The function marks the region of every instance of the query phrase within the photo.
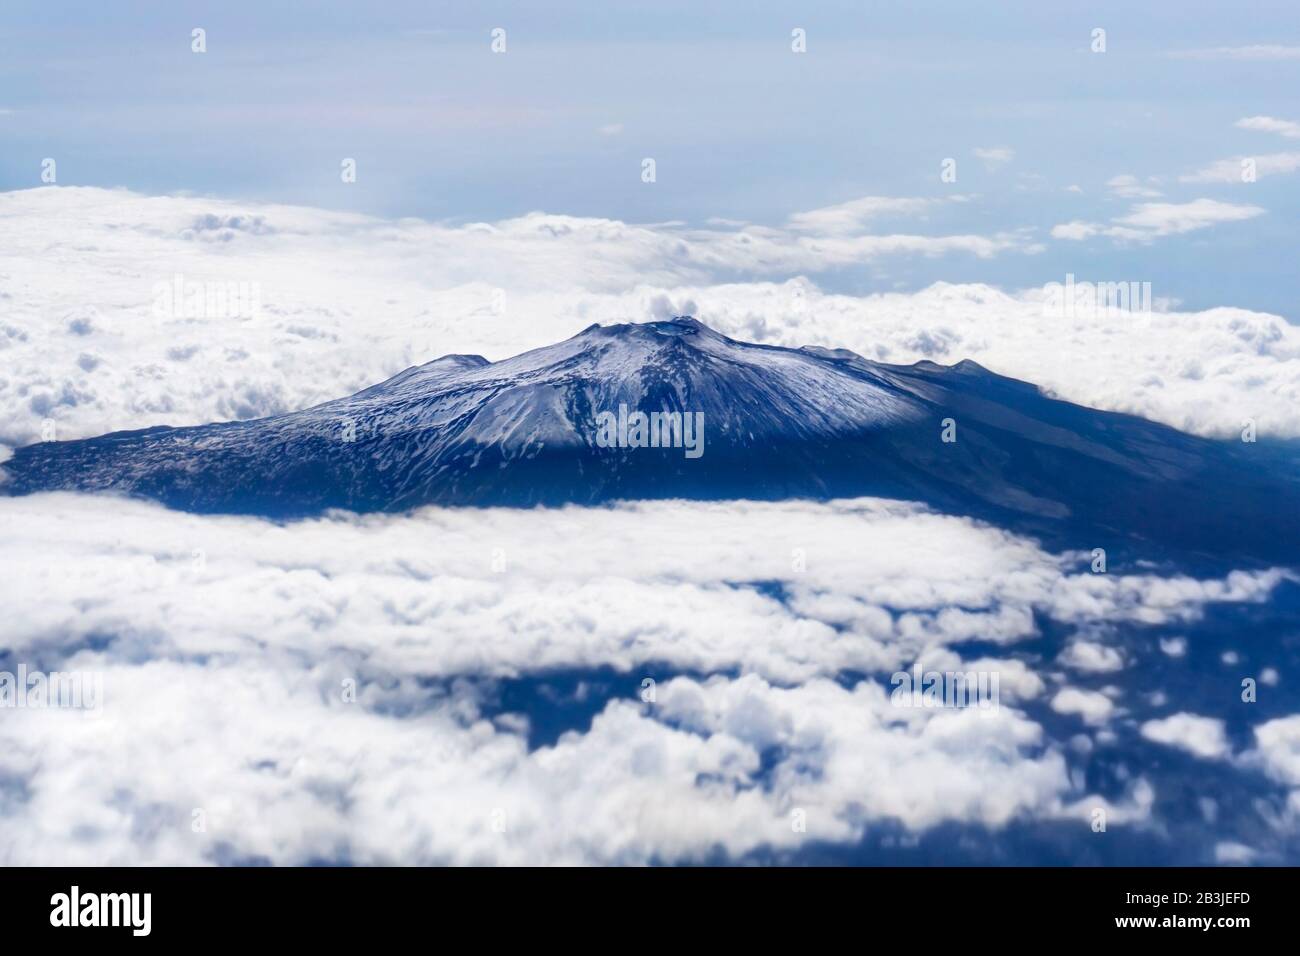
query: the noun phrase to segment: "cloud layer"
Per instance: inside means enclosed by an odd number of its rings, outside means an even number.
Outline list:
[[[104,704],[94,716],[68,710],[8,710],[0,727],[0,779],[5,780],[0,852],[3,863],[361,862],[366,863],[673,862],[854,841],[883,823],[919,833],[946,822],[997,828],[1018,820],[1058,821],[1084,832],[1098,807],[1118,826],[1149,819],[1156,790],[1140,774],[1104,792],[1070,771],[1071,742],[1049,734],[1039,714],[1048,700],[1071,734],[1104,743],[1127,704],[1119,692],[1082,689],[1020,647],[1041,637],[1040,620],[1088,628],[1095,644],[1110,626],[1144,627],[1197,621],[1211,604],[1266,601],[1284,572],[1237,572],[1223,579],[1090,573],[1084,555],[1056,555],[999,530],[896,502],[653,504],[549,511],[424,509],[406,516],[336,516],[293,524],[179,514],[142,503],[60,494],[0,500],[8,657],[36,669],[100,673]],[[502,706],[498,682],[557,673],[612,674],[613,690],[597,700],[591,716],[542,746],[528,743],[536,709]],[[991,710],[900,706],[891,696],[889,674],[920,660],[922,668],[1000,674],[1001,704]],[[1271,774],[1285,765],[1276,733],[1260,730]],[[1152,735],[1177,745],[1186,726]],[[646,700],[643,680],[659,680]]]
[[[322,210],[64,187],[0,194],[0,207],[10,225],[0,242],[3,312],[0,321],[0,444],[21,445],[44,436],[83,437],[111,430],[253,417],[293,410],[350,393],[415,364],[457,351],[498,359],[556,341],[594,322],[639,321],[688,311],[732,336],[776,344],[845,347],[887,362],[975,360],[1001,373],[1040,383],[1058,396],[1097,407],[1137,413],[1194,432],[1227,437],[1253,417],[1262,435],[1300,436],[1300,333],[1279,317],[1229,307],[1190,314],[1170,310],[1157,287],[1153,313],[1062,317],[1047,314],[1041,290],[1013,293],[981,285],[937,285],[913,294],[826,295],[807,277],[888,253],[989,255],[1028,247],[1026,238],[865,233],[877,216],[920,215],[933,201],[870,198],[793,216],[785,229],[741,225],[709,230],[537,214],[494,224],[441,225],[411,220],[392,221]],[[1228,205],[1138,205],[1120,228],[1151,234],[1192,228]]]

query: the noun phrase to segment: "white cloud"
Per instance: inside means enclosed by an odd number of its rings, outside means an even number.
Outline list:
[[[1202,759],[1220,759],[1230,756],[1231,752],[1223,721],[1215,718],[1204,717],[1188,713],[1178,713],[1166,718],[1146,721],[1141,726],[1141,735],[1151,741],[1182,750]]]
[[[1078,220],[1060,224],[1052,227],[1050,234],[1053,238],[1078,241],[1085,240],[1102,233],[1103,227],[1095,223]]]
[[[987,169],[995,170],[1012,161],[1015,155],[1014,149],[1004,146],[996,147],[977,147],[972,150],[973,155],[982,161]]]
[[[1281,572],[1236,572],[1222,579],[1088,573],[1078,555],[1051,555],[1026,538],[898,501],[653,503],[586,509],[422,509],[404,516],[339,514],[293,523],[171,512],[152,504],[68,494],[0,499],[0,579],[5,582],[6,644],[12,659],[103,674],[103,711],[93,719],[70,711],[9,711],[0,723],[0,775],[26,794],[0,821],[0,863],[180,863],[235,861],[401,863],[643,863],[858,840],[871,823],[893,821],[914,832],[950,822],[998,827],[1018,818],[1086,820],[1100,806],[1115,825],[1146,820],[1155,794],[1140,777],[1122,800],[1089,793],[1067,769],[1066,750],[1023,710],[1048,684],[1013,648],[1039,635],[1037,617],[1087,627],[1194,620],[1208,602],[1264,600]],[[499,711],[496,679],[612,669],[613,698],[550,746],[528,747],[529,711]],[[1001,675],[1002,703],[996,710],[903,708],[890,703],[888,675],[920,658],[926,668],[977,670]],[[1097,728],[1115,715],[1114,695],[1064,687],[1050,705]],[[1007,648],[1004,653],[960,656],[970,639]],[[642,676],[660,678],[653,705],[638,701]],[[358,682],[355,704],[341,698],[344,679]],[[204,810],[206,831],[192,832],[193,809]],[[806,834],[790,826],[796,809],[807,817]]]
[[[96,721],[59,713],[23,711],[4,725],[0,770],[29,784],[31,793],[0,820],[0,860],[7,864],[185,864],[255,860],[296,864],[339,859],[356,863],[546,864],[680,862],[721,850],[736,856],[759,847],[793,848],[809,841],[853,842],[872,821],[895,820],[914,831],[952,820],[999,826],[1020,815],[1065,816],[1067,797],[1097,803],[1072,789],[1061,753],[1043,745],[1041,728],[1007,707],[982,717],[971,711],[899,710],[875,683],[848,688],[823,680],[784,690],[756,678],[677,679],[660,686],[654,706],[616,699],[595,716],[589,729],[530,752],[518,731],[483,720],[474,691],[464,687],[405,718],[384,710],[384,690],[368,686],[356,704],[345,704],[304,668],[168,662],[110,669],[105,677],[121,694]],[[195,807],[204,813],[203,833],[190,826]],[[791,826],[796,811],[806,819],[806,833]],[[763,755],[776,754],[767,773],[761,770]]]
[[[1019,236],[817,233],[757,226],[701,230],[666,224],[654,226],[536,213],[493,224],[448,225],[411,220],[392,221],[312,209],[177,197],[147,198],[124,192],[74,187],[0,193],[0,208],[11,226],[0,240],[0,270],[24,278],[6,285],[6,315],[0,330],[7,374],[0,381],[0,410],[0,441],[31,441],[46,417],[59,422],[64,438],[98,429],[91,420],[126,417],[140,425],[270,415],[339,396],[448,351],[488,352],[496,359],[573,334],[584,326],[582,296],[592,292],[624,292],[644,284],[709,281],[714,274],[812,272],[863,263],[892,254],[990,256],[1025,245]],[[158,314],[159,292],[178,282],[216,287],[241,283],[257,292],[257,314]]]
[[[1110,225],[1076,221],[1052,227],[1051,234],[1055,239],[1082,240],[1101,235],[1123,242],[1150,242],[1157,238],[1182,234],[1222,223],[1246,220],[1264,214],[1265,210],[1257,206],[1230,203],[1203,198],[1184,203],[1140,203],[1133,206],[1128,214],[1111,220]]]
[[[923,198],[867,196],[852,201],[792,215],[789,219],[789,227],[795,231],[833,235],[844,235],[863,231],[872,220],[887,216],[912,216],[926,212],[942,202],[964,201],[966,197],[954,197],[944,200]]]
[[[1150,185],[1145,185],[1133,175],[1123,174],[1111,178],[1106,184],[1109,190],[1115,195],[1125,198],[1153,198],[1160,197],[1162,193]]]
[[[1118,622],[1158,625],[1197,619],[1207,603],[1264,601],[1284,575],[1281,571],[1236,572],[1223,579],[1089,574],[1075,569],[1073,557],[1047,554],[1030,541],[965,519],[934,514],[917,505],[868,499],[827,503],[647,503],[591,510],[423,509],[403,517],[330,517],[283,527],[253,519],[185,515],[142,503],[54,493],[1,500],[0,570],[9,590],[6,645],[16,652],[77,647],[103,633],[117,633],[142,650],[202,657],[252,645],[300,655],[322,645],[387,672],[508,677],[530,669],[612,667],[625,673],[658,660],[682,671],[744,670],[786,683],[853,670],[890,675],[925,652],[974,639],[1008,645],[1036,636],[1036,613],[1073,625]],[[759,582],[781,582],[786,600],[765,594]],[[796,548],[807,569],[794,570]]]
[[[1133,595],[1154,594],[1155,619],[1195,616],[1204,600],[1248,600],[1242,583],[1074,574],[1075,561],[993,528],[896,502],[656,503],[593,509],[424,509],[406,516],[335,516],[291,524],[177,513],[144,503],[62,494],[0,500],[0,578],[6,582],[6,644],[15,659],[103,673],[103,710],[93,719],[70,711],[9,711],[0,726],[0,777],[21,783],[25,797],[0,819],[0,863],[184,863],[227,861],[403,863],[632,863],[692,860],[818,841],[855,842],[871,822],[894,821],[915,832],[949,821],[998,827],[1018,818],[1086,820],[1101,805],[1115,824],[1146,819],[1154,794],[1141,778],[1121,803],[1088,793],[1068,772],[1063,746],[1019,708],[1042,694],[1046,683],[1022,660],[959,657],[964,639],[1010,645],[1036,635],[1035,614],[1141,621]],[[528,748],[528,713],[496,713],[493,678],[609,668],[617,674],[613,699],[550,746]],[[1002,705],[994,710],[905,708],[891,704],[886,674],[922,654],[927,666],[1001,673]],[[1114,712],[1107,694],[1065,688],[1051,706],[1098,726]],[[701,674],[660,680],[652,705],[637,700],[642,675]],[[358,682],[355,704],[340,693],[347,678]],[[1071,581],[1089,578],[1087,609]],[[205,832],[191,830],[193,809],[204,810]],[[791,565],[793,547],[805,549],[806,570]],[[790,826],[796,809],[807,817],[806,834]],[[841,684],[847,672],[877,673]],[[758,586],[783,588],[783,601]]]
[[[1222,841],[1215,844],[1215,863],[1222,865],[1246,865],[1251,863],[1259,856],[1258,851],[1246,845],[1232,841]]]
[[[748,260],[756,272],[787,276],[799,268],[759,240],[765,227],[719,233],[739,251],[728,259],[714,238],[695,245],[688,230],[538,214],[504,223],[455,227],[407,220],[389,221],[319,210],[85,189],[45,189],[0,195],[10,226],[0,237],[0,271],[9,276],[0,327],[0,444],[36,441],[47,417],[63,439],[163,424],[180,425],[281,413],[349,394],[415,364],[452,352],[481,353],[494,360],[560,340],[595,322],[637,321],[688,310],[727,335],[771,344],[843,347],[888,362],[975,360],[1000,373],[1039,383],[1059,397],[1101,408],[1130,412],[1203,434],[1236,435],[1245,417],[1255,418],[1263,435],[1300,435],[1300,332],[1279,317],[1236,309],[1069,319],[1044,316],[1041,290],[1014,294],[983,285],[938,284],[920,292],[855,296],[823,295],[810,280],[728,282],[723,279]],[[261,307],[256,317],[155,317],[154,286],[180,274],[189,282],[258,284]],[[805,265],[840,261],[844,248],[883,237],[780,232],[777,247],[801,249]],[[1142,278],[1079,275],[1081,282]]]
[[[1159,640],[1159,645],[1162,652],[1171,657],[1178,658],[1185,656],[1187,649],[1187,639],[1184,637],[1174,637],[1167,639],[1163,638]]]
[[[1258,765],[1270,777],[1288,786],[1300,788],[1300,714],[1269,720],[1254,729],[1256,749],[1244,756],[1246,761]]]
[[[1217,161],[1195,172],[1178,177],[1182,183],[1241,183],[1245,181],[1243,174],[1243,163],[1247,160],[1253,161],[1255,177],[1289,174],[1300,168],[1300,151],[1289,153],[1277,153],[1255,156],[1240,156]]]
[[[1254,116],[1240,119],[1233,125],[1239,128],[1256,131],[1274,133],[1290,139],[1300,138],[1300,123],[1266,116]]]
[[[1089,726],[1103,726],[1110,718],[1115,709],[1114,704],[1105,694],[1073,687],[1066,687],[1059,691],[1053,698],[1051,702],[1052,709],[1063,714],[1077,715]]]
[[[1116,649],[1093,641],[1078,639],[1071,642],[1061,654],[1058,660],[1064,666],[1088,673],[1103,673],[1121,670],[1124,665],[1123,655]]]
[[[1066,318],[1046,315],[1042,290],[1014,296],[988,286],[938,284],[915,294],[882,294],[858,297],[819,294],[811,283],[802,280],[783,284],[674,289],[672,299],[695,301],[702,317],[725,334],[766,343],[849,348],[873,359],[904,364],[925,358],[948,364],[968,357],[999,373],[1038,383],[1056,396],[1096,407],[1132,413],[1201,434],[1237,438],[1244,418],[1254,418],[1269,435],[1300,436],[1300,330],[1279,317],[1235,309],[1215,309],[1197,313],[1159,311],[1108,316]],[[1079,275],[1078,281],[1138,281],[1142,275]]]

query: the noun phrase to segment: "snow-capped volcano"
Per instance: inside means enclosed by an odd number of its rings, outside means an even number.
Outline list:
[[[1031,528],[1081,524],[1098,533],[1133,536],[1214,553],[1246,549],[1267,558],[1299,551],[1300,490],[1278,448],[1202,440],[1138,418],[1096,411],[1047,398],[1031,385],[995,375],[975,364],[887,366],[842,350],[781,348],[733,341],[689,317],[669,321],[592,327],[565,341],[493,363],[479,356],[448,355],[348,397],[270,419],[115,433],[91,439],[26,446],[5,464],[10,494],[59,489],[124,492],[186,510],[296,516],[339,507],[358,511],[399,510],[421,505],[552,505],[634,498],[773,498],[872,495],[910,499]]]

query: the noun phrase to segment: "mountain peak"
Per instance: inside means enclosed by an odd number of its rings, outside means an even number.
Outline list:
[[[341,508],[357,511],[398,510],[424,505],[556,505],[642,498],[759,499],[877,496],[922,501],[940,509],[991,519],[1020,530],[1068,529],[1067,547],[1084,547],[1117,535],[1178,542],[1212,551],[1247,542],[1256,555],[1300,549],[1300,485],[1261,450],[1253,454],[1136,418],[1091,410],[1048,398],[1032,385],[1001,377],[968,360],[946,367],[925,361],[909,367],[876,363],[843,349],[791,348],[732,341],[690,315],[671,319],[590,327],[568,340],[492,363],[478,355],[446,355],[348,397],[275,418],[114,434],[80,441],[40,443],[21,448],[3,466],[8,494],[61,489],[128,493],[187,510],[254,513],[290,517]],[[633,421],[643,416],[665,441],[641,441]],[[671,426],[694,426],[690,458]],[[1225,500],[1215,490],[1226,485],[1239,492]]]
[[[647,336],[652,335],[670,337],[700,335],[722,341],[732,341],[692,316],[683,315],[664,320],[654,320],[643,322],[616,323],[605,325],[594,323],[579,333],[579,337],[595,334],[610,337]]]

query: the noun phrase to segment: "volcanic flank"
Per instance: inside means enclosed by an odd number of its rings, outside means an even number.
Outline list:
[[[181,510],[301,517],[336,507],[360,512],[401,510],[427,504],[527,506],[653,498],[732,499],[823,498],[870,495],[923,501],[939,509],[981,517],[1020,530],[1070,529],[1069,536],[1120,536],[1213,554],[1250,553],[1261,559],[1295,558],[1300,551],[1300,487],[1278,448],[1201,439],[1134,417],[1098,411],[1047,398],[1032,385],[993,374],[968,360],[946,368],[926,361],[907,367],[875,363],[845,350],[783,348],[738,342],[686,317],[665,321],[589,328],[566,341],[493,363],[479,356],[450,355],[408,370],[356,394],[298,412],[259,420],[114,433],[80,441],[40,443],[21,448],[3,466],[9,495],[61,489],[145,496]]]

